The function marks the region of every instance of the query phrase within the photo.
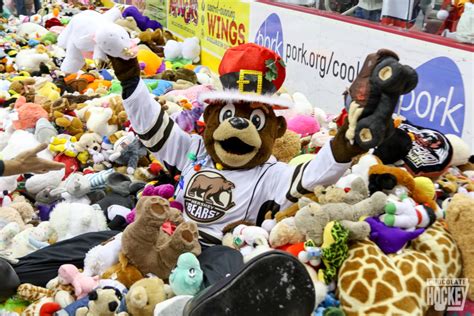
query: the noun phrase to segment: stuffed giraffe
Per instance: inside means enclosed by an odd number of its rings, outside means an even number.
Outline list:
[[[341,307],[348,316],[376,314],[383,315],[424,315],[429,308],[426,297],[426,279],[431,278],[455,278],[460,276],[462,268],[460,252],[451,236],[441,223],[437,222],[398,254],[385,255],[376,244],[368,240],[357,242],[350,246],[349,255],[339,270],[338,287],[338,295],[341,303]]]

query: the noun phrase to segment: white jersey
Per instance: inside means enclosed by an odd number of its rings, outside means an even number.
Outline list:
[[[187,133],[171,120],[149,93],[144,83],[140,82],[131,96],[124,101],[124,105],[134,129],[145,146],[169,169],[175,169],[182,174],[176,193],[176,200],[184,204],[184,217],[197,223],[203,243],[219,243],[222,237],[222,231],[224,227],[236,221],[245,220],[260,224],[269,210],[274,213],[293,204],[304,194],[308,193],[318,184],[326,185],[335,183],[349,167],[350,163],[336,163],[329,144],[325,145],[313,160],[295,167],[277,161],[273,156],[265,163],[255,168],[242,170],[217,170],[206,150],[201,136]],[[198,172],[194,170],[194,161],[187,157],[193,152],[201,166]]]

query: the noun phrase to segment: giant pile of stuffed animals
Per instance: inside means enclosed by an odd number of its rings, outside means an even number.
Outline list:
[[[148,220],[143,214],[147,196],[158,196],[167,200],[178,218],[184,206],[173,199],[180,177],[154,158],[137,137],[124,109],[121,94],[122,88],[105,56],[138,56],[146,86],[184,132],[202,134],[206,127],[202,120],[203,106],[197,97],[202,93],[222,89],[218,77],[206,67],[198,65],[200,52],[199,40],[192,38],[180,42],[157,22],[144,17],[134,6],[117,9],[94,8],[85,18],[90,28],[74,18],[83,8],[57,3],[47,5],[35,17],[2,19],[0,34],[0,159],[11,159],[24,150],[46,142],[49,147],[39,156],[64,163],[65,169],[41,175],[28,174],[0,178],[0,257],[12,262],[43,247],[86,233],[110,229],[124,231],[109,242],[90,249],[80,267],[68,264],[61,266],[56,277],[43,287],[32,284],[21,284],[16,294],[0,305],[0,314],[15,315],[114,315],[152,315],[156,306],[176,295],[196,295],[202,288],[202,272],[193,252],[182,253],[177,260],[152,268],[139,263],[130,249],[141,248],[134,237],[147,232],[139,228]],[[395,118],[393,135],[373,151],[358,157],[346,174],[334,185],[317,187],[286,209],[267,213],[260,223],[246,223],[224,229],[222,244],[240,250],[246,261],[266,251],[278,249],[291,253],[304,263],[317,289],[315,315],[424,314],[430,309],[426,296],[426,279],[467,277],[474,283],[474,259],[472,248],[474,241],[474,164],[469,146],[457,135],[448,135]],[[325,113],[300,93],[289,94],[281,91],[279,97],[293,101],[296,107],[281,113],[287,120],[288,131],[274,144],[273,155],[280,161],[297,166],[317,155],[320,148],[334,136],[344,117],[354,115],[350,108],[334,114]],[[176,226],[166,222],[161,229],[163,243],[169,242]],[[188,267],[193,267],[197,276],[192,283],[185,276]],[[468,298],[474,302],[474,286],[470,287]],[[107,28],[98,27],[95,23],[109,23]],[[108,35],[115,40],[106,43]]]

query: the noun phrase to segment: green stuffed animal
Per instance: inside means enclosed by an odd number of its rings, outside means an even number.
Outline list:
[[[322,260],[326,268],[318,270],[318,277],[320,281],[329,284],[336,277],[338,268],[340,267],[348,255],[348,240],[349,234],[348,230],[341,225],[338,221],[331,221],[325,227],[323,235],[323,243],[321,247],[322,256]]]
[[[201,290],[203,281],[203,272],[200,267],[200,263],[194,254],[187,252],[188,253],[181,254],[178,259],[176,268],[171,272],[169,279],[171,288],[176,295],[195,295]]]

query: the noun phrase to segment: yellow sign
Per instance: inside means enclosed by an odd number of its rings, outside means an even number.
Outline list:
[[[199,37],[200,31],[200,26],[198,22],[198,0],[168,0],[168,29],[175,34],[183,38],[187,38],[197,36]]]
[[[249,25],[250,3],[237,0],[169,0],[168,11],[168,29],[175,34],[182,38],[197,36],[200,40],[202,51],[201,57],[203,65],[210,67],[213,71],[217,71],[221,59],[227,49],[247,42],[249,34]]]

